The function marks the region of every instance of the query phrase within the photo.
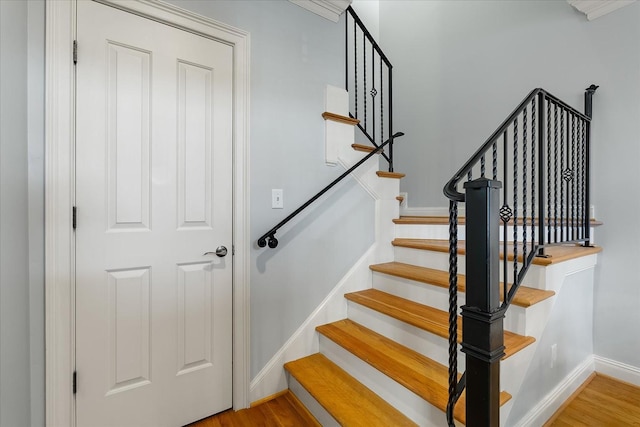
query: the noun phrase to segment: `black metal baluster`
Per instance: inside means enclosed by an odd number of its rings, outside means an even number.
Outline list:
[[[363,87],[364,109],[364,127],[366,133],[367,131],[367,70],[366,61],[367,63],[366,54],[366,35],[363,30],[363,40],[362,38],[363,44]],[[375,140],[374,143],[375,145]]]
[[[376,142],[376,125],[375,120],[376,116],[375,111],[375,98],[377,94],[377,90],[375,86],[376,81],[375,76],[375,71],[376,67],[374,66],[375,62],[375,50],[373,44],[371,46],[371,54],[372,62],[371,66],[372,78],[371,77],[372,84],[372,88],[370,94],[372,99],[371,103],[372,107],[372,139]]]
[[[551,130],[551,102],[547,99],[547,114],[546,118],[547,122],[547,136],[546,138],[547,144],[547,202],[547,242],[550,243],[551,242],[552,230],[551,192],[552,188],[551,186],[552,170],[552,159],[551,155],[552,151],[551,146],[552,135]],[[541,194],[542,196],[542,189]],[[541,120],[542,123],[542,117]]]
[[[467,174],[468,181],[471,181],[472,179],[472,172],[470,169]]]
[[[497,144],[495,140],[492,145],[492,174],[493,180],[497,180]]]
[[[565,193],[566,185],[564,179],[564,167],[565,157],[564,153],[565,139],[565,134],[567,135],[566,139],[568,140],[568,122],[565,127],[565,115],[566,113],[564,109],[561,109],[561,130],[560,153],[560,159],[561,163],[560,170],[561,174],[560,191],[560,236],[560,240],[565,240],[565,224],[564,220],[565,206]]]
[[[536,150],[538,149],[536,135],[536,110],[535,99],[532,99],[531,104],[531,182],[531,251],[534,251],[535,244],[536,212]],[[543,223],[538,226],[543,228]],[[542,217],[538,218],[541,222]]]
[[[355,102],[354,115],[357,120],[358,116],[358,62],[357,57],[358,59],[357,53],[358,55],[357,46],[358,45],[357,38],[357,26],[354,18],[354,77],[354,94]]]
[[[554,103],[554,242],[558,242],[558,221],[559,217],[558,212],[558,206],[559,202],[558,197],[558,105]]]
[[[518,211],[517,205],[518,201],[518,196],[517,192],[518,180],[518,120],[516,116],[514,122],[513,163],[513,241],[513,250],[514,254],[513,261],[513,283],[515,286],[518,276],[518,242],[517,233]],[[507,301],[507,297],[505,294],[505,301]]]
[[[576,205],[576,174],[575,155],[576,121],[576,117],[572,113],[572,133],[570,150],[571,170],[571,179],[570,183],[571,189],[571,240],[575,240],[575,225],[576,211],[575,213]]]
[[[381,57],[380,62],[380,98],[379,102],[380,108],[380,140],[384,142],[384,93],[383,88],[384,84],[383,75],[383,62]]]
[[[523,177],[522,178],[522,188],[523,196],[522,194],[523,206],[523,237],[522,241],[523,249],[523,263],[526,263],[527,247],[527,184],[528,186],[527,177],[528,172],[527,155],[527,106],[524,107],[523,114],[523,137],[522,170]],[[515,219],[517,222],[517,217]]]
[[[586,125],[586,121],[581,120],[582,127],[581,148],[581,188],[582,200],[581,204],[582,210],[580,218],[582,222],[582,234],[581,239],[586,239],[586,228],[590,226],[589,221],[584,219],[587,218],[587,213],[589,208],[586,204],[586,197],[585,184],[586,180],[585,167],[585,155]]]
[[[502,182],[504,183],[503,188],[503,205],[500,211],[500,216],[503,223],[503,299],[505,305],[508,293],[508,223],[511,217],[512,212],[508,205],[508,187],[507,183],[508,171],[508,154],[507,133],[506,129],[503,133],[503,167]]]
[[[350,15],[348,12],[345,17],[345,89],[348,93],[349,89],[349,67],[350,63],[349,58],[349,24],[350,18],[349,20]],[[355,21],[354,26],[355,28]]]
[[[457,338],[458,303],[457,300],[458,286],[457,281],[458,259],[457,252],[458,242],[457,238],[458,216],[458,211],[457,202],[451,200],[449,203],[449,330],[448,328],[449,336],[448,342],[449,346],[449,360],[448,381],[449,385],[448,389],[449,393],[447,408],[447,419],[449,425],[454,425],[453,411],[456,401],[456,391],[458,383],[457,378],[457,353],[458,349]]]
[[[485,176],[485,157],[484,153],[481,157],[481,177],[484,178]]]
[[[392,73],[392,68],[391,64],[387,64],[388,66],[388,109],[389,135],[392,135],[393,129],[393,96]],[[389,172],[393,172],[393,141],[389,146]]]

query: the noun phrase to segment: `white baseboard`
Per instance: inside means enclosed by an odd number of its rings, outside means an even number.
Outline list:
[[[535,427],[542,426],[560,407],[586,380],[594,370],[594,356],[589,356],[577,367],[557,386],[549,393],[519,421],[514,425],[517,427]]]
[[[312,313],[256,376],[250,383],[250,402],[258,401],[288,388],[285,372],[283,367],[284,363],[304,357],[319,351],[317,334],[315,330],[316,326],[346,318],[347,314],[347,304],[343,294],[371,287],[371,272],[368,265],[375,263],[377,246],[375,242],[345,275]]]
[[[595,355],[594,354],[595,371],[617,379],[640,387],[640,368],[610,359]]]

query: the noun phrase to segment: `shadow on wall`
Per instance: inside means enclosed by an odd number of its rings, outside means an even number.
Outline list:
[[[307,247],[313,243],[327,244],[327,235],[334,234],[336,246],[341,239],[350,237],[339,231],[344,231],[341,225],[345,223],[344,215],[338,215],[334,212],[345,213],[345,208],[350,206],[357,210],[357,205],[362,203],[353,203],[360,198],[349,194],[358,188],[357,184],[352,178],[348,178],[333,189],[329,191],[329,195],[324,195],[304,210],[295,218],[276,233],[279,245],[275,248],[259,248],[254,241],[254,248],[263,252],[256,258],[256,265],[259,272],[264,274],[267,270],[267,264],[274,257],[282,254],[291,245],[302,244]],[[371,227],[371,237],[365,240],[372,242],[374,229]],[[283,211],[282,220],[287,216]],[[360,219],[367,223],[362,217],[358,215]],[[320,225],[314,229],[313,224]]]

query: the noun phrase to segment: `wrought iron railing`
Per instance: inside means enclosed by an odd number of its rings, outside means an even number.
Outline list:
[[[264,247],[268,245],[271,248],[276,248],[278,244],[278,240],[275,237],[275,233],[282,227],[310,205],[318,199],[343,179],[372,157],[378,154],[387,146],[393,143],[393,140],[404,135],[402,132],[397,132],[386,141],[381,144],[365,156],[325,187],[307,201],[275,226],[260,237],[257,241],[258,247]]]
[[[345,42],[346,68],[345,72],[346,80],[346,88],[349,93],[350,116],[360,120],[358,126],[363,134],[374,147],[378,147],[389,135],[393,135],[392,71],[393,66],[352,7],[348,7],[346,17],[346,33]],[[393,142],[385,150],[381,152],[382,156],[388,163],[390,172],[393,172]]]
[[[350,116],[359,120],[358,127],[374,147],[372,151],[275,226],[257,240],[257,246],[275,248],[279,244],[275,236],[277,231],[348,175],[374,155],[380,154],[389,163],[389,171],[393,172],[393,147],[394,139],[404,135],[402,132],[393,133],[392,112],[392,66],[380,47],[352,8],[348,7],[346,17],[345,51],[346,55],[346,88],[349,93]]]
[[[449,396],[447,410],[447,423],[454,426],[453,409],[466,385],[466,418],[468,426],[499,426],[499,362],[503,355],[503,317],[534,258],[543,255],[545,246],[569,243],[590,244],[589,188],[590,184],[590,133],[592,97],[598,86],[593,85],[585,91],[585,110],[584,114],[542,89],[534,89],[444,187],[444,193],[450,199],[449,302]],[[458,206],[465,201],[466,215],[466,304],[462,307],[463,335],[461,349],[466,355],[466,373],[458,380],[457,357],[458,304],[457,300]],[[466,193],[458,191],[462,182]],[[502,244],[498,233],[502,225]],[[499,253],[503,253],[502,270]],[[502,274],[502,290],[499,284]]]

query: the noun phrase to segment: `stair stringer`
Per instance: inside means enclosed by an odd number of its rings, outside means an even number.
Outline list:
[[[324,299],[250,382],[249,401],[256,402],[288,388],[287,376],[283,368],[284,363],[319,352],[319,339],[315,329],[319,325],[333,322],[347,317],[347,303],[343,294],[371,288],[372,284],[372,277],[369,265],[391,261],[393,257],[393,248],[389,243],[395,236],[393,221],[399,214],[399,205],[396,199],[399,193],[399,179],[379,178],[376,173],[379,169],[379,158],[374,156],[354,171],[351,175],[372,198],[375,203],[375,241],[369,248],[333,288]],[[354,132],[353,125],[327,120],[325,125],[326,153],[335,156],[333,161],[326,160],[328,164],[338,164],[346,170],[362,158],[365,154],[353,150],[351,146],[354,142]],[[348,93],[343,89],[328,85],[326,92],[326,112],[348,116]]]

